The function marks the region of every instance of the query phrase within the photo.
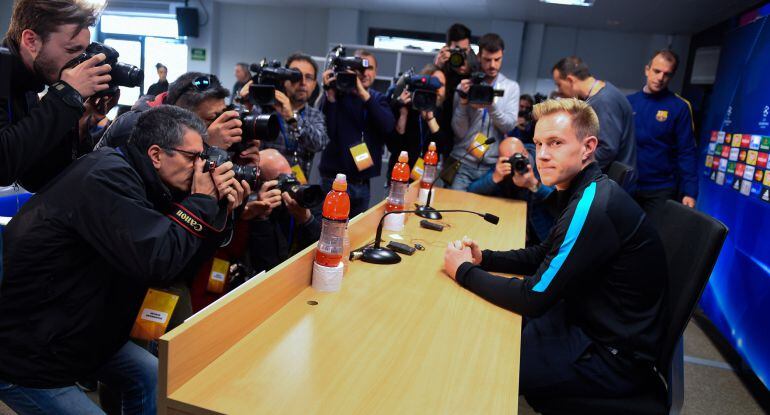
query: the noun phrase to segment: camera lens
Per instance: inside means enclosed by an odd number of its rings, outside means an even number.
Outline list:
[[[279,122],[276,114],[256,114],[246,113],[241,116],[243,134],[242,137],[242,141],[258,140],[273,141],[279,136],[280,131]]]
[[[526,174],[528,171],[529,159],[521,153],[515,153],[511,160],[512,167],[514,171],[520,174]]]
[[[241,181],[246,181],[251,187],[253,189],[257,188],[258,183],[257,181],[258,177],[258,173],[256,168],[251,166],[238,165],[234,165],[233,170],[236,180]]]
[[[345,72],[336,74],[336,89],[341,92],[354,92],[357,86],[356,80],[357,76],[355,73],[346,73]]]
[[[137,87],[142,84],[144,77],[143,70],[133,65],[120,62],[113,65],[110,75],[112,78],[111,83],[116,85],[128,87]]]

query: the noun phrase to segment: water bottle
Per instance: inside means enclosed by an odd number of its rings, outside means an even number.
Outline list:
[[[343,174],[338,174],[332,185],[332,189],[325,198],[322,210],[322,228],[316,252],[315,262],[326,267],[337,267],[342,259],[344,248],[344,242],[348,218],[350,210],[350,200],[346,191],[347,187],[346,176]]]

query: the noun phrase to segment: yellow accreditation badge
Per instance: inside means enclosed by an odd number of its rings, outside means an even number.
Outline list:
[[[227,280],[230,262],[216,257],[213,260],[211,269],[207,285],[207,291],[214,294],[220,294],[224,293]]]
[[[481,160],[489,147],[488,145],[484,144],[487,139],[486,135],[480,132],[474,136],[474,137],[467,150],[470,154],[474,156],[477,160]]]
[[[350,152],[353,158],[357,168],[359,172],[360,171],[366,170],[374,165],[374,163],[368,148],[365,142],[361,142],[361,143],[350,147]]]
[[[421,157],[419,158],[418,158],[414,165],[414,166],[411,171],[411,175],[410,176],[413,181],[417,181],[420,180],[424,173],[424,161],[422,157]]]
[[[306,185],[307,183],[307,179],[304,173],[301,168],[298,164],[291,165],[291,169],[297,179],[302,185]]]
[[[179,298],[177,295],[150,288],[147,292],[130,334],[132,338],[149,341],[155,340],[164,334]]]

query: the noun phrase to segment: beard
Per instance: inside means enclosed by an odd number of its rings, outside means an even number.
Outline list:
[[[33,69],[37,77],[44,81],[44,83],[50,85],[59,80],[61,70],[47,53],[44,47],[33,62]]]

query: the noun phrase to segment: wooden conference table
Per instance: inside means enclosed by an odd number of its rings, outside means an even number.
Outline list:
[[[254,278],[160,338],[159,412],[171,414],[466,414],[512,414],[517,412],[521,322],[520,316],[494,306],[457,285],[442,272],[446,243],[467,236],[478,241],[483,248],[508,249],[524,246],[526,204],[520,202],[436,188],[433,205],[438,209],[465,209],[492,213],[502,218],[496,227],[479,217],[464,213],[445,213],[441,222],[448,225],[442,233],[418,227],[420,218],[411,214],[400,236],[404,243],[421,243],[426,248],[394,265],[378,265],[355,261],[350,264],[340,292],[320,293],[310,286],[315,244],[263,275]],[[380,203],[350,222],[349,233],[353,249],[372,241],[385,204]],[[417,187],[411,187],[406,200],[416,200]],[[390,241],[392,232],[384,231],[383,238]]]

